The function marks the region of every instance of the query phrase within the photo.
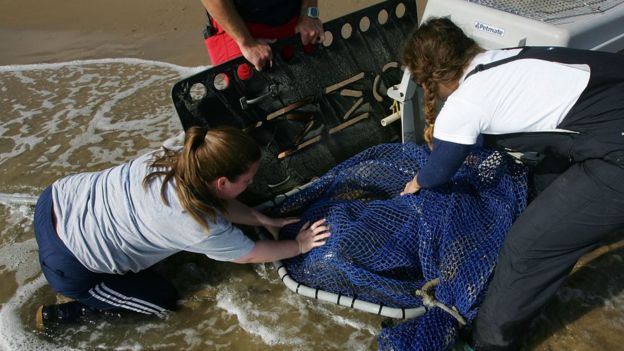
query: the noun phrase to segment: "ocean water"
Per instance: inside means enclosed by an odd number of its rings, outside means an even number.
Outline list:
[[[34,312],[38,305],[56,302],[59,298],[46,283],[40,271],[32,226],[33,205],[40,191],[56,179],[71,173],[96,170],[115,165],[160,146],[165,139],[178,133],[181,127],[170,99],[170,89],[176,81],[207,67],[181,67],[165,63],[132,59],[108,59],[49,64],[0,67],[0,350],[365,350],[376,349],[376,336],[381,329],[381,318],[295,295],[284,287],[271,265],[240,265],[212,261],[199,255],[187,254],[176,255],[159,266],[182,292],[181,310],[164,320],[135,317],[106,316],[77,325],[42,332],[35,329]],[[576,271],[526,335],[528,350],[619,350],[624,343],[624,277],[621,273],[624,250],[616,243]]]

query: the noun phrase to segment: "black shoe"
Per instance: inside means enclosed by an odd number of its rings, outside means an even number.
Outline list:
[[[93,313],[93,310],[87,306],[77,301],[72,301],[67,303],[48,305],[43,305],[39,306],[36,312],[35,321],[37,329],[42,330],[52,325],[66,324],[75,322],[83,316]]]

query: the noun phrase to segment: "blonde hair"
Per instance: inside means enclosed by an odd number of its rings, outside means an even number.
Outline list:
[[[460,28],[447,18],[431,18],[412,31],[403,45],[402,59],[403,63],[409,70],[414,80],[425,88],[424,103],[423,107],[426,125],[424,132],[424,138],[428,145],[432,147],[433,128],[436,117],[439,100],[437,94],[440,83],[450,83],[460,79],[464,70],[477,54],[484,51],[475,41],[467,36]]]
[[[153,170],[144,178],[143,183],[145,187],[156,178],[163,177],[161,188],[161,200],[169,207],[169,201],[166,194],[167,183],[175,180],[175,190],[182,207],[208,232],[209,228],[206,217],[214,221],[217,210],[225,213],[225,202],[221,199],[217,198],[211,183],[218,178],[224,176],[231,181],[235,181],[238,177],[248,171],[251,165],[260,159],[261,155],[260,149],[251,136],[241,130],[230,127],[223,127],[212,129],[197,127],[191,127],[186,132],[184,145],[182,150],[178,152],[165,148],[163,153],[156,157],[149,166]]]

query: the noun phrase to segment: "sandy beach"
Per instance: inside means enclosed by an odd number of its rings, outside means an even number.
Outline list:
[[[117,57],[133,57],[154,60],[162,60],[186,66],[204,65],[208,63],[202,42],[202,28],[205,18],[200,0],[182,0],[174,2],[163,0],[133,0],[129,1],[115,0],[95,0],[91,1],[69,0],[60,1],[44,0],[40,1],[28,0],[22,1],[2,0],[0,4],[3,10],[0,14],[0,65],[66,61],[70,60]]]
[[[130,57],[168,62],[184,66],[198,66],[210,64],[203,43],[202,31],[206,18],[201,2],[197,0],[168,1],[164,0],[91,0],[87,1],[75,0],[54,1],[50,0],[0,0],[0,65],[60,62],[74,60],[119,57]],[[326,21],[379,2],[379,0],[352,0],[339,2],[323,0],[319,2],[322,20]]]
[[[34,312],[39,305],[55,302],[57,297],[41,274],[32,224],[34,202],[41,191],[54,180],[71,173],[103,169],[160,146],[163,139],[180,132],[181,125],[171,100],[171,87],[182,78],[195,74],[210,64],[203,42],[202,32],[206,19],[201,0],[0,0],[0,196],[0,350],[40,350],[97,349],[137,350],[151,349],[288,351],[293,350],[373,350],[381,327],[379,317],[296,296],[285,288],[272,266],[245,266],[218,262],[194,256],[176,258],[175,283],[184,288],[183,311],[164,322],[105,320],[79,328],[69,328],[53,338],[34,331]],[[619,350],[624,342],[624,275],[620,274],[624,255],[624,243],[615,240],[582,258],[575,270],[527,333],[525,351]],[[383,1],[378,0],[318,0],[323,22]],[[56,65],[19,66],[43,63],[60,63]],[[71,60],[98,60],[76,63]],[[417,4],[424,5],[425,0],[416,0]]]

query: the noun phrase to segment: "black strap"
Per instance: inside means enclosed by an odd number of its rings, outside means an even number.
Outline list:
[[[464,79],[465,81],[469,77],[474,74],[494,67],[522,58],[522,54],[526,52],[527,48],[523,47],[521,51],[516,55],[500,60],[492,62],[488,64],[480,64],[475,67],[472,71],[468,73]],[[502,50],[512,50],[520,48],[515,46],[514,48],[506,48]]]

